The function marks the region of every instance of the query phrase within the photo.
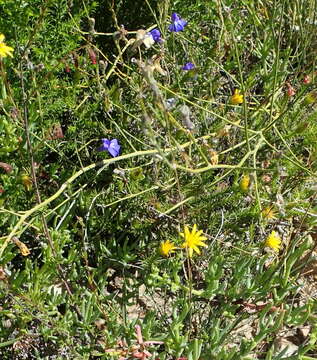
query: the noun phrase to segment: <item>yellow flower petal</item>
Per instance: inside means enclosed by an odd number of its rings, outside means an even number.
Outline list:
[[[197,246],[198,246],[208,247],[209,246],[202,241],[200,241],[198,242],[197,240]]]
[[[4,57],[3,58],[8,56],[13,57],[13,56],[12,52],[15,50],[12,47],[8,46],[4,43],[5,36],[2,34],[0,34],[0,57]]]
[[[193,249],[196,253],[200,255],[200,253],[201,253],[199,248],[197,246],[193,246]]]

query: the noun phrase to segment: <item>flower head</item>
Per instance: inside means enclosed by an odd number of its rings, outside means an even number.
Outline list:
[[[161,38],[161,34],[159,30],[155,28],[156,29],[151,30],[147,35],[151,36],[154,42],[158,42],[159,43],[163,42],[163,39]]]
[[[8,46],[4,43],[5,36],[2,34],[0,34],[0,58],[3,58],[8,56],[13,57],[13,56],[12,52],[15,50],[12,47]]]
[[[171,240],[168,240],[164,242],[161,242],[159,250],[161,254],[162,255],[168,257],[170,253],[174,252],[176,248],[170,241]]]
[[[136,37],[134,40],[134,42],[132,47],[132,51],[144,44],[146,48],[150,48],[156,42],[163,42],[163,39],[161,39],[161,34],[159,30],[158,29],[154,29],[149,32],[147,32],[143,29],[139,29],[136,33]]]
[[[191,62],[187,62],[182,68],[182,70],[193,70],[195,67],[195,65]]]
[[[272,231],[270,235],[269,234],[265,241],[264,246],[269,248],[277,252],[280,250],[281,246],[281,241],[280,237],[276,231]]]
[[[241,191],[243,192],[247,192],[249,188],[250,184],[250,176],[248,174],[244,174],[246,175],[243,175],[240,181],[239,186]]]
[[[102,139],[103,144],[102,145],[98,150],[99,151],[107,151],[109,152],[111,156],[115,157],[119,155],[121,146],[119,144],[117,139],[110,140],[106,139]]]
[[[32,178],[26,174],[24,174],[21,176],[21,180],[23,185],[27,191],[30,191],[32,189],[33,181],[32,183]]]
[[[156,42],[160,43],[164,41],[161,37],[161,34],[159,30],[155,28],[149,32],[144,31],[146,30],[141,29],[137,30],[136,34],[136,38],[133,45],[132,50],[134,50],[138,47],[143,43],[144,44],[146,48],[150,48]]]
[[[190,257],[192,257],[194,251],[198,254],[200,254],[200,251],[199,246],[202,246],[207,247],[207,244],[203,243],[208,239],[206,237],[201,235],[204,232],[201,230],[197,231],[197,226],[195,223],[191,232],[190,232],[188,227],[186,226],[185,225],[184,232],[179,234],[184,238],[184,242],[182,245],[183,248],[187,249],[189,258]]]
[[[183,19],[176,13],[172,13],[171,20],[172,20],[172,24],[169,25],[169,30],[172,32],[176,32],[183,31],[185,26],[187,25],[187,21]]]
[[[267,207],[263,209],[261,213],[263,218],[267,219],[268,220],[276,218],[276,213],[273,207],[274,206],[269,206],[271,207]]]
[[[239,89],[235,89],[234,92],[235,93],[231,96],[230,101],[231,104],[235,105],[243,103],[244,99],[244,97],[241,93],[240,95],[240,91]]]

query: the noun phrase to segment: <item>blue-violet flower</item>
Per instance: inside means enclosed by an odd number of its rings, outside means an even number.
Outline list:
[[[156,29],[151,30],[148,34],[149,35],[153,38],[154,42],[158,42],[161,43],[163,41],[161,37],[161,34],[159,30],[155,28]]]
[[[121,146],[119,144],[117,139],[110,140],[106,139],[102,139],[102,145],[99,149],[98,147],[98,151],[107,151],[109,152],[111,156],[115,157],[119,155]]]
[[[171,20],[172,20],[172,24],[169,25],[169,30],[172,32],[178,32],[184,30],[184,28],[187,24],[187,21],[183,19],[176,13],[172,13]]]
[[[182,68],[182,70],[192,70],[196,67],[195,66],[193,63],[189,62],[185,64]]]

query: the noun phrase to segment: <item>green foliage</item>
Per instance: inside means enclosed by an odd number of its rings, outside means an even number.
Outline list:
[[[316,308],[313,279],[316,236],[316,100],[316,5],[314,1],[161,1],[62,1],[52,0],[24,1],[0,1],[0,27],[6,45],[14,47],[13,57],[0,58],[1,99],[0,108],[0,352],[1,359],[133,359],[137,358],[206,360],[253,359],[312,359],[316,354]],[[203,231],[207,244],[190,258],[180,234],[195,224]],[[146,49],[139,29],[160,29],[164,41]],[[120,140],[121,155],[113,158],[107,151],[98,151],[103,138]],[[189,22],[183,32],[168,32],[171,12],[176,12]],[[264,248],[265,239],[274,229],[283,241],[279,252]],[[158,250],[168,239],[176,248],[166,257]],[[232,104],[231,95],[238,88],[245,99],[242,104]],[[297,346],[293,352],[280,344],[286,339]],[[191,71],[181,70],[189,60],[197,66]]]

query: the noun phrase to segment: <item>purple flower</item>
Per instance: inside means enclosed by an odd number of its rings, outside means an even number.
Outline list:
[[[117,139],[110,140],[106,139],[102,139],[102,145],[99,149],[98,147],[98,151],[107,151],[109,152],[111,156],[115,157],[119,155],[121,146],[119,144]]]
[[[154,42],[158,42],[161,43],[163,41],[161,37],[161,34],[159,30],[155,28],[156,29],[151,30],[148,34],[149,35],[153,38]]]
[[[172,32],[178,32],[184,30],[184,28],[187,24],[187,21],[181,18],[177,13],[173,13],[171,17],[172,23],[173,24],[169,25],[169,30]]]
[[[191,62],[187,62],[182,68],[182,70],[193,70],[195,67],[195,65]]]

